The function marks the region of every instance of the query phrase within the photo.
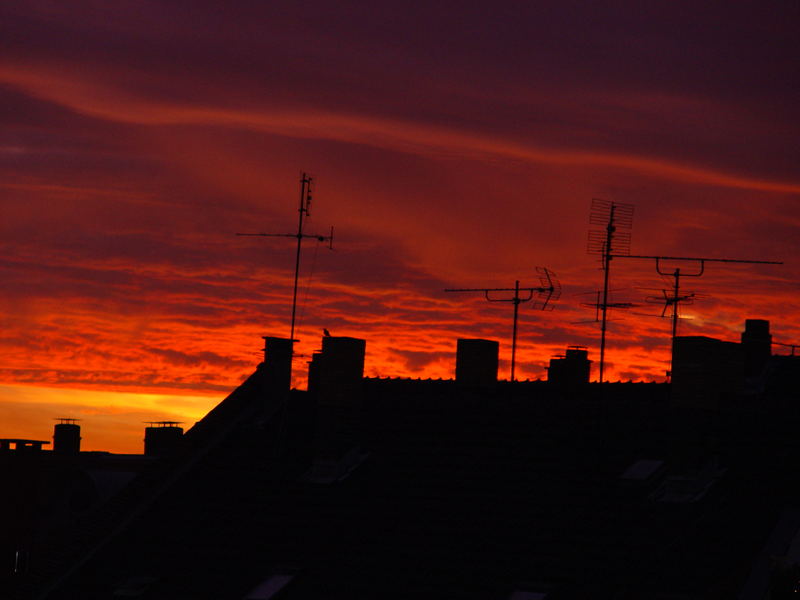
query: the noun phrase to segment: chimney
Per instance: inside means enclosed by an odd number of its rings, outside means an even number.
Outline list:
[[[497,382],[499,343],[493,340],[479,339],[457,339],[456,366],[456,382],[463,385],[474,386],[491,386]]]
[[[741,335],[741,340],[744,358],[745,377],[757,377],[761,375],[771,354],[772,337],[769,331],[769,321],[760,319],[747,319],[745,323],[745,330]]]
[[[264,386],[270,392],[288,393],[291,386],[291,379],[292,357],[293,352],[292,341],[286,338],[271,337],[265,336],[264,360],[260,368],[264,370]]]
[[[592,361],[588,360],[588,349],[584,346],[568,346],[565,356],[558,356],[551,358],[548,370],[548,382],[560,385],[573,386],[588,383],[590,378],[590,370]]]
[[[58,418],[58,423],[54,426],[53,445],[53,453],[66,456],[77,456],[80,452],[80,444],[81,440],[80,431],[80,426],[76,424],[77,419],[67,418]]]
[[[322,338],[322,351],[314,354],[309,367],[309,380],[308,391],[316,403],[316,456],[338,457],[359,444],[358,429],[361,407],[361,392],[363,377],[366,341],[358,338],[326,336]]]
[[[145,428],[144,449],[145,456],[158,457],[163,457],[171,454],[180,448],[183,437],[183,429],[178,426],[181,422],[169,421],[157,421],[148,423],[149,426]]]

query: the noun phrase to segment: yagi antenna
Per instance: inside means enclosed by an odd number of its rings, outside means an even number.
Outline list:
[[[312,202],[312,192],[313,178],[302,172],[300,184],[299,215],[297,233],[237,233],[236,236],[282,237],[297,238],[292,305],[290,335],[289,339],[293,349],[296,320],[297,298],[301,251],[303,239],[310,238],[320,241],[329,241],[329,249],[333,249],[333,227],[331,227],[329,235],[308,234],[304,233],[304,219],[310,216],[310,210]]]
[[[603,229],[589,230],[587,249],[589,253],[600,254],[602,258],[602,268],[604,272],[602,299],[598,299],[597,306],[601,314],[601,340],[599,370],[599,382],[603,383],[604,375],[605,355],[608,309],[612,308],[608,299],[610,270],[611,262],[614,257],[628,255],[630,251],[631,232],[619,231],[619,229],[632,229],[634,208],[632,204],[615,202],[599,199],[592,199],[589,224],[603,227]]]
[[[561,285],[553,272],[543,267],[535,267],[539,277],[540,285],[535,287],[521,287],[518,279],[513,288],[469,288],[445,289],[444,292],[480,292],[484,294],[486,300],[490,302],[509,302],[513,304],[513,323],[511,369],[510,380],[515,381],[516,348],[518,324],[518,313],[520,304],[534,300],[534,304],[541,310],[552,310],[554,307],[553,303],[561,296]],[[507,297],[508,292],[513,292],[513,296]],[[498,293],[504,297],[497,297]]]
[[[661,289],[662,295],[650,295],[645,298],[645,302],[652,304],[662,305],[662,310],[660,315],[648,315],[641,313],[645,316],[657,316],[663,318],[667,316],[667,310],[671,308],[671,317],[674,317],[674,313],[678,310],[679,305],[693,305],[695,300],[699,298],[696,293],[692,292],[679,295],[675,295],[674,290]]]

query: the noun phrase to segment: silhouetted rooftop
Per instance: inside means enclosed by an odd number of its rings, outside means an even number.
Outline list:
[[[719,413],[668,403],[665,384],[589,385],[565,393],[543,382],[500,384],[490,389],[460,387],[454,382],[367,379],[363,382],[362,457],[341,480],[322,486],[306,476],[310,462],[312,397],[293,391],[288,412],[281,411],[281,397],[264,398],[258,372],[188,433],[186,453],[141,479],[104,517],[117,525],[112,535],[87,536],[75,567],[47,598],[88,599],[137,595],[149,599],[204,598],[217,600],[270,597],[265,590],[277,591],[288,600],[328,598],[508,598],[512,597],[585,598],[734,597],[751,578],[756,589],[764,591],[758,575],[759,555],[777,528],[791,541],[799,527],[785,512],[799,502],[794,466],[800,459],[797,411],[775,415],[750,405]]]

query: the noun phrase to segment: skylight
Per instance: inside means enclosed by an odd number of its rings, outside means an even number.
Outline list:
[[[633,463],[624,471],[620,477],[621,479],[631,481],[645,481],[658,472],[664,466],[664,461],[660,460],[646,459],[640,459]]]
[[[353,447],[346,454],[338,458],[323,458],[319,457],[315,459],[310,470],[301,479],[309,483],[329,485],[340,482],[347,478],[354,471],[369,457],[369,452],[361,450],[359,447]]]
[[[143,575],[141,576],[133,576],[124,581],[117,586],[113,593],[113,598],[125,598],[142,597],[157,580],[157,578],[149,575]]]
[[[290,583],[296,576],[292,573],[277,573],[271,575],[261,582],[245,596],[243,600],[267,600],[273,597]]]

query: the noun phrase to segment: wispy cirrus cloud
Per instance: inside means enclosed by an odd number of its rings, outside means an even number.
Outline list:
[[[12,67],[0,67],[0,81],[18,88],[34,96],[66,107],[76,112],[105,120],[137,125],[156,126],[214,126],[246,129],[276,135],[370,145],[395,151],[426,154],[453,153],[462,156],[484,158],[496,157],[557,165],[575,165],[617,168],[677,181],[768,192],[800,193],[800,182],[763,179],[657,157],[596,150],[570,149],[537,145],[535,141],[525,142],[463,129],[444,127],[422,121],[311,109],[263,108],[259,110],[162,101],[140,97],[97,81],[59,75],[60,70],[45,69],[40,73],[32,66]]]

